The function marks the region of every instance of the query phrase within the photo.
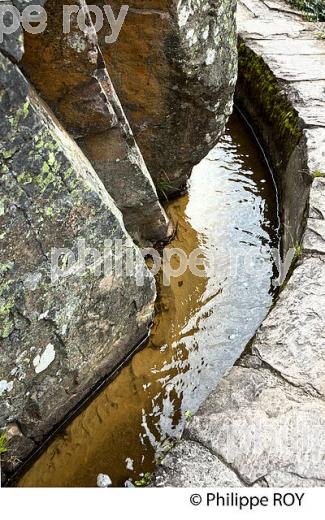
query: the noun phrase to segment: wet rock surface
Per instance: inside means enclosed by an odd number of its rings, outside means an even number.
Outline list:
[[[70,17],[71,30],[67,35],[62,32],[63,21],[62,16],[63,6],[75,5],[85,10],[87,25],[92,26],[86,3],[82,0],[76,3],[74,0],[58,2],[54,0],[47,0],[46,9],[48,17],[47,28],[44,33],[35,35],[25,34],[25,52],[22,62],[24,70],[43,97],[49,104],[65,127],[75,138],[119,208],[122,212],[127,230],[137,242],[165,240],[169,234],[169,225],[167,217],[159,202],[156,190],[134,137],[104,63],[94,28],[85,33],[78,27],[76,13]]]
[[[142,0],[133,0],[128,3],[129,11],[115,45],[105,45],[104,38],[107,34],[107,30],[101,32],[99,36],[107,66],[148,168],[161,195],[175,192],[184,185],[194,164],[198,163],[214,145],[224,130],[225,124],[232,110],[232,100],[237,74],[237,56],[234,12],[236,5],[235,0],[220,0],[213,2],[208,0],[192,1],[156,0],[149,2]],[[120,0],[101,1],[101,5],[109,3],[117,14],[124,2]]]
[[[1,339],[0,360],[0,427],[8,430],[8,435],[12,440],[4,467],[5,471],[13,469],[33,448],[82,398],[98,381],[120,362],[133,346],[146,335],[152,316],[155,297],[155,284],[138,250],[125,230],[121,215],[87,159],[33,90],[17,67],[0,54],[0,155],[1,161],[0,192],[1,245],[0,276],[0,335]],[[71,254],[80,261],[79,241],[84,239],[86,248],[96,248],[102,256],[106,240],[121,240],[133,253],[137,269],[127,277],[120,271],[102,272],[94,269],[94,257],[86,253],[84,264],[69,263]],[[68,264],[69,276],[60,275]]]
[[[318,27],[305,21],[282,1],[272,2],[272,9],[260,0],[240,0],[238,18],[242,58],[249,55],[260,75],[260,83],[256,88],[264,88],[254,107],[249,99],[243,103],[255,122],[257,115],[265,117],[258,127],[274,163],[279,159],[284,163],[277,165],[278,182],[284,195],[285,224],[291,233],[286,233],[285,250],[297,244],[302,236],[302,247],[296,248],[300,258],[288,282],[283,288],[274,308],[270,312],[244,356],[227,373],[185,430],[184,437],[169,454],[155,475],[155,486],[190,485],[182,470],[186,463],[188,475],[208,473],[209,464],[203,462],[207,456],[215,456],[224,466],[224,470],[231,469],[245,486],[295,487],[325,486],[325,476],[322,460],[325,414],[324,396],[325,374],[324,354],[325,342],[324,324],[325,316],[324,197],[325,148],[324,131],[325,127],[323,85],[325,74],[325,43],[317,38]],[[269,117],[273,117],[274,129],[277,124],[267,92],[269,87],[278,104],[289,107],[291,115],[287,121],[275,152],[274,143],[278,135],[272,136],[268,130]],[[203,456],[193,449],[190,461],[185,453],[189,442],[194,443],[205,450]],[[213,486],[224,486],[223,472],[213,476]],[[240,101],[245,101],[241,81],[248,85],[250,80],[246,74],[239,83]],[[200,480],[199,485],[206,485],[204,480]]]

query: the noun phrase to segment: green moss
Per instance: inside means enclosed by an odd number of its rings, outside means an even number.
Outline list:
[[[6,433],[2,433],[0,436],[0,455],[7,452],[8,450],[8,441]]]
[[[0,164],[0,173],[3,175],[7,174],[9,171],[9,169],[7,165],[3,163],[4,164]]]
[[[0,316],[7,315],[10,311],[12,307],[8,304],[6,304],[0,307]]]
[[[43,175],[49,173],[50,171],[50,167],[48,163],[46,162],[45,162],[42,167],[41,172]]]
[[[64,171],[63,178],[66,180],[70,178],[74,171],[73,167],[69,167],[65,172]]]
[[[33,179],[30,173],[25,171],[23,171],[17,178],[18,182],[22,184],[27,184],[31,183]]]
[[[54,166],[58,164],[57,163],[55,155],[53,151],[52,150],[49,154],[48,162],[49,166],[54,167]]]
[[[35,149],[38,150],[43,150],[41,149],[45,148],[45,142],[42,138],[41,136],[36,136],[35,139]],[[31,154],[33,153],[33,149],[30,153]]]
[[[24,119],[28,116],[30,104],[29,100],[25,100],[27,101],[16,111],[15,115],[8,118],[9,121],[12,128],[16,131],[18,130],[19,126]]]
[[[68,191],[76,206],[81,206],[83,201],[80,191],[86,189],[76,174],[72,166],[68,167],[67,162],[61,149],[59,144],[48,129],[44,129],[33,135],[33,142],[28,153],[30,160],[29,171],[21,171],[17,178],[18,182],[22,185],[29,184],[35,185],[39,190],[41,194],[47,192],[50,198],[61,190],[64,182],[66,182]],[[11,135],[13,136],[19,129],[19,125],[22,119],[28,116],[30,104],[28,101],[16,111],[15,115],[9,118],[12,128]],[[9,172],[9,167],[0,160],[0,173],[5,174]],[[16,150],[4,151],[2,155],[5,159],[10,160]],[[53,209],[49,207],[45,210],[45,214],[50,217],[54,215]],[[0,204],[0,217],[4,212],[4,207]]]
[[[15,304],[14,296],[10,296],[4,304],[0,306],[0,316],[8,315],[13,308]]]
[[[298,244],[297,244],[293,247],[295,247],[295,255],[294,260],[296,260],[300,258],[303,252],[303,248],[302,245]]]
[[[24,104],[22,108],[19,110],[21,110],[21,114],[26,118],[29,112],[30,102],[28,99]]]
[[[281,86],[272,72],[262,58],[249,49],[243,41],[239,42],[239,84],[245,94],[249,97],[250,101],[256,105],[261,119],[269,121],[274,130],[274,139],[280,149],[284,148],[283,143],[285,143],[285,147],[290,148],[288,155],[291,154],[292,150],[297,144],[302,134],[298,115],[291,105],[289,101],[283,93]]]
[[[51,207],[47,207],[45,212],[47,216],[53,217],[54,213],[53,209]]]
[[[0,333],[0,336],[4,339],[6,339],[10,335],[13,330],[14,326],[13,322],[8,318],[7,318],[3,321],[2,328],[1,326],[2,330]]]
[[[324,173],[319,170],[315,170],[317,171],[314,171],[312,175],[313,175],[314,178],[323,177],[325,177],[325,173]]]
[[[57,142],[55,142],[50,134],[46,134],[47,139],[46,140],[43,147],[46,150],[53,153],[57,152],[59,147]]]
[[[5,291],[9,288],[13,281],[12,280],[8,280],[0,284],[0,297],[2,297]]]
[[[3,263],[5,264],[0,264],[0,273],[3,274],[11,270],[11,264],[7,263]]]
[[[149,473],[145,473],[143,477],[140,480],[136,480],[134,483],[136,487],[145,487],[149,485],[151,478],[151,474]]]
[[[0,321],[1,323],[0,328],[1,330],[0,335],[2,338],[6,338],[10,335],[14,328],[14,324],[11,319],[10,315],[12,311],[15,306],[15,299],[13,295],[11,295],[8,297],[3,296],[5,292],[11,284],[11,281],[8,281],[0,285],[0,293],[2,300],[0,307]],[[10,267],[8,263],[9,269]]]
[[[61,164],[59,157],[59,146],[51,137],[43,132],[43,133],[35,137],[35,147],[40,155],[44,160],[39,174],[34,179],[34,181],[40,189],[41,193],[44,193],[47,188],[52,184],[54,188],[60,188],[63,181],[69,181],[69,186],[68,184],[70,194],[76,203],[80,200],[80,195],[78,190],[80,186],[80,180],[76,177],[73,178],[74,168],[70,167],[63,171],[63,164]]]
[[[15,153],[17,151],[14,149],[10,150],[6,150],[2,152],[3,159],[6,160],[10,159]]]
[[[59,179],[57,175],[57,170],[59,167],[57,162],[54,167],[47,162],[43,162],[40,173],[34,178],[35,182],[40,189],[41,193],[44,193],[50,184],[53,184],[55,187],[59,183]]]

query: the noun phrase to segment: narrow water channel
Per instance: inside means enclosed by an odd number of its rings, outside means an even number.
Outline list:
[[[164,286],[160,277],[157,314],[150,341],[115,378],[62,433],[58,435],[20,481],[19,486],[95,486],[98,473],[108,473],[115,486],[122,486],[127,479],[138,480],[140,474],[153,471],[157,459],[169,448],[170,440],[180,436],[187,418],[194,413],[218,382],[223,374],[238,358],[262,321],[272,304],[275,269],[273,257],[279,246],[279,225],[276,189],[262,154],[249,129],[238,115],[234,115],[222,140],[194,170],[188,186],[188,193],[170,202],[166,208],[177,228],[176,236],[168,248],[181,248],[188,255],[198,247],[203,257],[210,260],[210,266],[203,276],[189,271],[171,280],[171,286]]]

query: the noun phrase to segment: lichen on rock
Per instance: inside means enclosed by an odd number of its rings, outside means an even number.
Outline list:
[[[119,363],[132,347],[146,335],[152,317],[155,294],[155,285],[140,253],[125,230],[121,215],[88,161],[28,83],[17,67],[0,54],[0,98],[1,218],[0,355],[1,404],[0,427],[16,422],[24,434],[17,445],[17,451],[10,454],[10,461],[20,458],[72,409],[100,379]],[[91,250],[86,258],[83,271],[73,267],[68,276],[58,276],[53,280],[53,266],[64,274],[64,262],[73,255],[78,259],[80,239],[84,241],[86,248],[96,250],[103,256],[105,241],[111,244],[118,240],[133,254],[135,270],[127,275],[114,267],[109,273],[94,270],[94,259]],[[67,254],[67,258],[53,255],[57,250]]]

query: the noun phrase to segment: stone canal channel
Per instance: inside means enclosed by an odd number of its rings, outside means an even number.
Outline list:
[[[166,209],[175,226],[176,234],[166,250],[181,249],[188,255],[198,248],[209,265],[199,275],[187,269],[185,273],[172,278],[169,285],[163,283],[162,274],[158,275],[158,290],[157,313],[149,342],[120,372],[110,384],[63,430],[52,441],[19,481],[19,486],[95,486],[98,473],[108,474],[116,486],[123,486],[125,481],[144,482],[143,475],[152,472],[157,462],[181,434],[187,421],[212,391],[226,370],[234,364],[265,317],[272,303],[277,279],[275,263],[279,249],[279,221],[278,198],[275,184],[265,158],[249,128],[238,114],[234,114],[221,141],[193,171],[186,193],[166,203]],[[171,260],[173,269],[177,269],[177,255]]]

